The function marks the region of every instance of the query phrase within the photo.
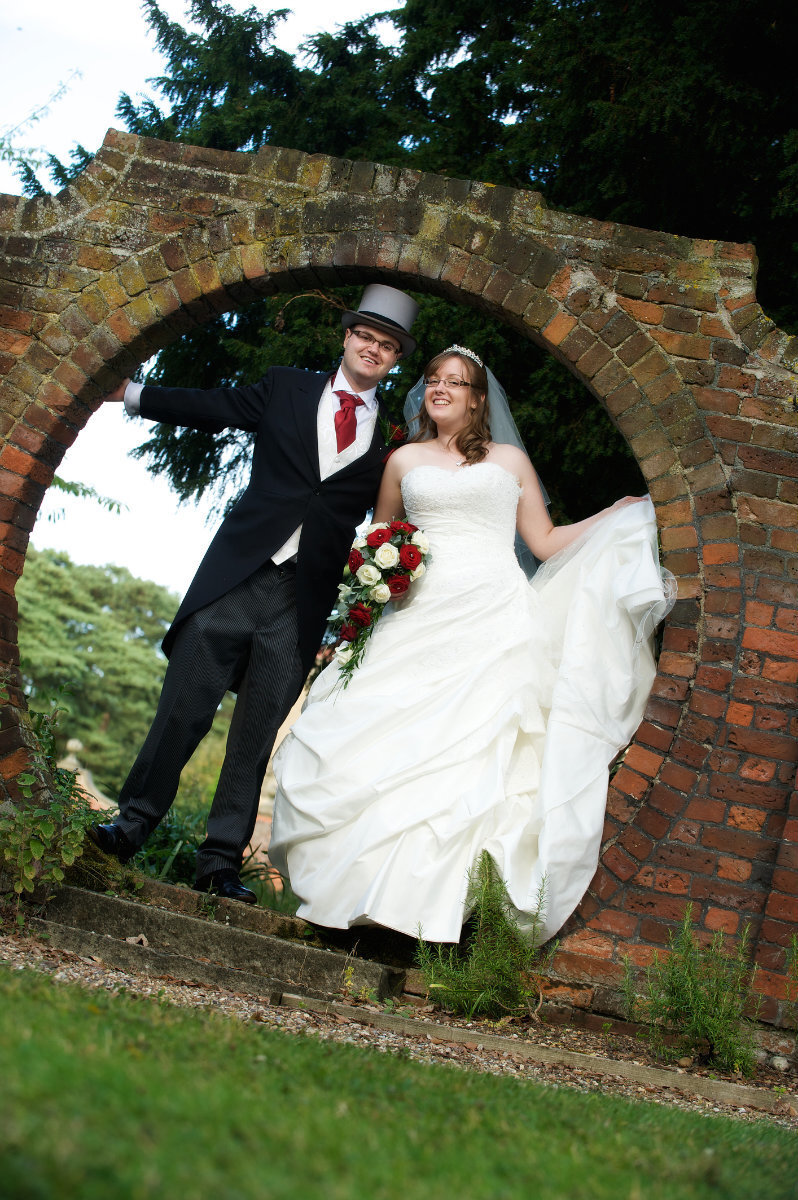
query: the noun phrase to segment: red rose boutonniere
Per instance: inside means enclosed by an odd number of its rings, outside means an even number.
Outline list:
[[[390,456],[406,439],[407,435],[406,427],[396,424],[387,418],[381,415],[379,419],[383,441],[388,449],[383,461],[385,463]]]

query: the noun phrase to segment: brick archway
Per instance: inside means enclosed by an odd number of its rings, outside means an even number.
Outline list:
[[[618,987],[623,953],[645,963],[692,901],[700,929],[735,934],[749,920],[755,934],[766,1020],[785,1018],[785,949],[798,924],[798,808],[794,706],[798,680],[798,602],[795,597],[798,461],[793,440],[798,417],[792,404],[798,345],[775,327],[755,302],[755,252],[749,247],[634,229],[548,210],[538,194],[272,147],[246,156],[148,140],[112,131],[82,177],[54,198],[0,197],[0,649],[13,670],[17,667],[15,590],[36,512],[59,461],[109,387],[165,343],[219,313],[269,293],[379,280],[469,303],[522,330],[567,365],[609,412],[636,455],[656,506],[666,564],[678,576],[680,600],[667,625],[662,657],[646,717],[610,789],[602,860],[590,889],[562,939],[558,962],[564,976],[585,981],[599,1006],[603,989]],[[14,676],[0,731],[0,798],[15,796],[14,779],[27,760],[21,695]]]

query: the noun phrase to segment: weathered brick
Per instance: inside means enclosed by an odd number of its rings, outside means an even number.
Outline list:
[[[615,359],[611,359],[592,377],[592,386],[599,395],[605,397],[623,384],[627,376],[624,366]],[[646,420],[641,416],[641,422]]]
[[[632,796],[639,800],[643,798],[647,792],[650,780],[632,771],[623,764],[614,775],[614,784],[615,788],[627,795]]]
[[[623,313],[617,313],[602,326],[600,337],[602,341],[607,345],[614,348],[620,345],[637,332],[637,324]]]
[[[577,327],[577,319],[569,314],[560,312],[548,323],[542,331],[543,335],[550,344],[557,346]]]
[[[602,861],[607,870],[611,872],[623,882],[630,880],[636,873],[639,865],[617,845],[607,848],[602,857]]]
[[[658,342],[660,346],[670,354],[680,357],[708,360],[711,354],[711,345],[709,339],[700,335],[692,335],[679,333],[666,329],[651,329],[651,336]]]
[[[630,887],[626,892],[625,909],[632,913],[636,913],[646,916],[656,916],[662,920],[679,921],[683,919],[689,900],[685,897],[668,896],[650,891],[646,892],[632,891]]]
[[[742,805],[730,805],[727,818],[729,825],[743,830],[754,831],[762,830],[765,826],[768,815],[766,811]]]
[[[728,910],[746,914],[749,917],[759,917],[764,911],[766,896],[759,890],[752,887],[742,887],[727,881],[722,885],[722,892],[716,880],[709,880],[699,876],[694,876],[691,889],[691,899],[701,904],[716,904],[720,901]]]
[[[660,305],[636,299],[619,296],[618,303],[627,313],[637,321],[650,325],[657,325],[661,323],[665,312],[664,308]]]
[[[705,927],[713,932],[718,931],[731,935],[735,934],[738,930],[740,923],[739,915],[720,908],[710,907],[707,911],[704,920]]]
[[[681,812],[685,806],[685,795],[659,783],[654,785],[648,795],[648,799],[651,806],[671,816]]]
[[[638,332],[626,340],[617,351],[617,356],[626,366],[631,366],[651,350],[651,340],[645,333]]]
[[[560,349],[571,362],[575,362],[590,349],[598,345],[598,340],[590,330],[578,326],[560,343]]]
[[[798,654],[798,635],[778,630],[769,630],[749,627],[744,631],[742,643],[744,647],[758,650],[775,657],[788,657],[795,658]]]
[[[751,876],[752,870],[752,863],[743,860],[721,856],[718,860],[717,874],[719,879],[723,879],[738,883],[746,882]]]
[[[666,356],[658,351],[653,350],[631,365],[630,374],[639,384],[644,385],[658,377],[669,370],[669,362]],[[620,355],[625,347],[621,347]]]
[[[598,344],[593,346],[575,362],[576,368],[586,379],[592,379],[612,358],[611,352],[604,346]]]

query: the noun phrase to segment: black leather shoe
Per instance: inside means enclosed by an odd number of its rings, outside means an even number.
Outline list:
[[[254,905],[257,901],[256,894],[242,884],[237,871],[232,868],[225,868],[213,872],[198,879],[195,884],[195,890],[202,892],[212,892],[222,897]]]
[[[101,851],[118,859],[121,864],[125,864],[130,861],[136,852],[136,847],[134,847],[120,827],[115,823],[109,824],[99,824],[89,827],[87,831],[90,838]]]

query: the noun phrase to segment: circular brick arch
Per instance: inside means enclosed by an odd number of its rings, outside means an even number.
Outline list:
[[[755,937],[766,1020],[785,1018],[785,950],[798,924],[798,799],[794,790],[798,620],[795,579],[798,482],[793,395],[798,342],[779,331],[756,304],[753,248],[624,227],[548,210],[538,194],[272,147],[250,156],[153,141],[111,131],[93,162],[74,184],[54,198],[0,197],[0,649],[12,672],[0,730],[0,797],[16,799],[15,778],[28,761],[24,701],[19,690],[15,592],[35,514],[60,459],[107,391],[161,346],[216,315],[271,293],[378,280],[468,303],[516,327],[567,365],[609,412],[637,457],[657,510],[665,563],[678,576],[680,600],[667,623],[659,670],[643,724],[611,785],[600,866],[585,899],[565,930],[556,964],[563,977],[585,981],[588,1002],[607,1008],[620,979],[624,952],[641,965],[662,945],[690,902],[699,929],[737,934],[750,921]]]

